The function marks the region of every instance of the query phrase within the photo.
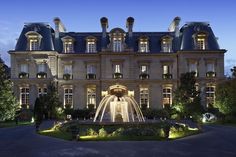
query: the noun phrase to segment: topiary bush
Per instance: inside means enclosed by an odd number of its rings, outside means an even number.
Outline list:
[[[99,129],[99,133],[98,136],[100,137],[104,137],[108,136],[107,132],[104,128],[100,128],[102,129]]]

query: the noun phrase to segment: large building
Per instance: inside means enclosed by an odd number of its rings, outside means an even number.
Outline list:
[[[64,26],[59,18],[54,18],[55,30],[48,23],[26,23],[18,39],[15,50],[8,51],[11,57],[11,78],[14,84],[14,92],[22,107],[32,108],[36,99],[39,95],[46,94],[48,85],[53,82],[56,84],[61,100],[66,107],[71,107],[75,109],[82,109],[88,107],[92,107],[96,108],[109,87],[118,83],[127,87],[141,107],[156,108],[161,108],[172,104],[173,91],[177,88],[181,74],[188,72],[195,72],[197,81],[196,87],[201,91],[202,103],[205,107],[214,102],[215,85],[224,78],[224,54],[226,50],[220,49],[215,36],[209,24],[204,22],[190,22],[179,28],[180,18],[176,16],[170,25],[168,31],[164,32],[133,32],[134,18],[128,17],[126,23],[126,31],[121,28],[114,28],[108,31],[108,19],[104,17],[100,19],[101,25],[101,32],[67,32]]]

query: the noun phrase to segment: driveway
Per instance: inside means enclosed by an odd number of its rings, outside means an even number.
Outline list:
[[[236,127],[207,125],[209,126],[204,126],[204,133],[186,138],[173,141],[128,141],[94,142],[86,142],[66,141],[59,139],[37,135],[33,126],[21,126],[13,128],[4,128],[0,129],[0,157],[61,157],[65,156],[72,157],[120,157],[170,157],[183,157],[187,156],[196,157],[236,157]]]

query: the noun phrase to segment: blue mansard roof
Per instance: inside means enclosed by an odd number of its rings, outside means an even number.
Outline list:
[[[194,44],[194,40],[193,35],[199,32],[205,32],[207,35],[207,44],[208,50],[218,50],[220,49],[215,36],[209,24],[201,22],[193,22],[185,24],[180,30],[178,37],[175,32],[133,32],[130,38],[128,32],[125,33],[125,42],[128,48],[132,48],[136,53],[138,50],[138,42],[140,37],[143,36],[147,37],[149,42],[149,47],[150,53],[161,53],[161,41],[162,37],[167,36],[171,37],[173,39],[172,46],[173,52],[180,50],[195,50]],[[106,47],[110,42],[109,36],[109,32],[105,33],[107,34],[105,39],[102,38],[103,32],[59,32],[59,38],[55,38],[55,31],[51,28],[49,24],[43,23],[29,23],[24,26],[16,45],[15,51],[27,51],[27,38],[26,33],[32,31],[36,32],[41,35],[41,39],[40,50],[43,51],[56,51],[62,53],[63,49],[63,45],[62,38],[68,36],[72,37],[74,40],[74,53],[86,53],[86,37],[92,36],[96,38],[96,42],[97,52],[100,52],[104,46]]]

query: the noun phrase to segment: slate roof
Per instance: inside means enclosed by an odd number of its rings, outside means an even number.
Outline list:
[[[133,32],[132,37],[129,37],[129,33],[126,31],[126,37],[125,42],[129,48],[133,48],[136,53],[138,50],[138,39],[142,36],[148,37],[149,41],[149,47],[150,53],[161,53],[161,38],[167,35],[173,37],[173,41],[172,46],[174,52],[181,50],[194,50],[194,42],[193,35],[198,32],[208,32],[208,50],[218,50],[220,49],[215,36],[209,24],[202,22],[192,22],[186,24],[180,29],[180,33],[179,37],[175,37],[175,32]],[[40,50],[45,51],[52,51],[57,50],[60,54],[63,50],[63,44],[61,39],[66,36],[69,36],[75,39],[74,45],[74,49],[75,53],[86,53],[86,37],[90,36],[94,36],[97,40],[96,44],[98,53],[102,48],[107,46],[109,43],[109,32],[107,32],[106,40],[102,38],[102,32],[60,32],[59,39],[55,39],[55,33],[48,23],[29,23],[24,26],[16,45],[15,51],[27,51],[27,38],[25,34],[30,31],[34,31],[40,34],[42,37],[40,48]]]

